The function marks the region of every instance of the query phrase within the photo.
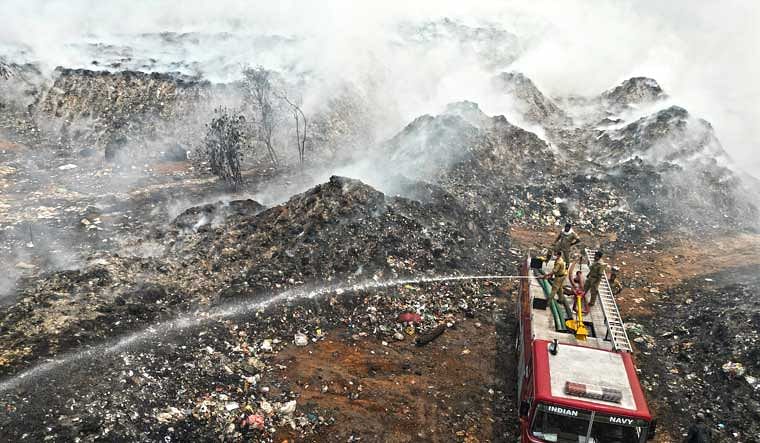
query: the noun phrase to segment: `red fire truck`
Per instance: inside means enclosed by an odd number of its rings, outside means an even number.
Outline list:
[[[523,265],[518,316],[519,330],[517,340],[518,370],[518,393],[521,442],[598,443],[642,443],[654,437],[655,424],[641,388],[631,353],[631,347],[606,275],[599,287],[599,300],[592,306],[586,305],[581,296],[583,279],[594,259],[594,250],[584,250],[585,264],[573,264],[569,274],[568,303],[560,303],[549,298],[550,288],[542,277],[545,272],[551,271],[553,262],[529,256]]]

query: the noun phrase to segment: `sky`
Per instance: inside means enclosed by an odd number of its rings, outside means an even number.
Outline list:
[[[121,39],[147,32],[221,32],[292,36],[299,39],[299,47],[287,55],[289,62],[295,59],[303,68],[357,82],[368,74],[382,73],[384,92],[398,121],[435,110],[448,101],[467,99],[488,102],[487,92],[477,84],[492,73],[462,57],[461,48],[441,47],[433,51],[401,53],[392,44],[391,30],[400,22],[418,22],[449,17],[471,25],[487,23],[512,32],[520,39],[520,56],[510,65],[495,68],[525,72],[547,95],[596,94],[632,76],[653,76],[677,104],[712,123],[726,150],[743,169],[760,177],[760,97],[760,26],[760,2],[731,0],[721,1],[579,0],[487,1],[469,2],[442,0],[406,1],[308,1],[183,0],[0,0],[4,14],[0,35],[0,55],[23,44],[34,60],[49,66],[77,64],[83,60],[76,42]],[[216,57],[245,60],[258,56],[234,45],[202,48]],[[277,65],[279,54],[269,52],[250,64]],[[162,55],[161,48],[151,48],[152,54]],[[484,104],[485,111],[500,112]]]

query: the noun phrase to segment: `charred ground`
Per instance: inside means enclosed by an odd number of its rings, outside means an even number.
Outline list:
[[[757,314],[747,301],[753,271],[723,260],[718,274],[658,287],[660,264],[684,254],[675,239],[753,238],[757,223],[757,203],[746,190],[755,183],[733,166],[709,124],[672,105],[655,80],[636,77],[596,97],[549,99],[522,73],[503,73],[491,82],[517,111],[511,117],[486,115],[472,102],[453,103],[436,115],[420,116],[387,140],[372,140],[374,114],[367,98],[348,86],[315,114],[308,166],[287,158],[277,170],[255,154],[245,158],[245,187],[233,193],[216,181],[193,153],[215,104],[234,102],[239,84],[216,85],[179,75],[59,69],[48,78],[32,67],[5,64],[0,72],[1,96],[0,200],[6,304],[0,317],[1,433],[14,438],[93,441],[240,440],[489,441],[512,441],[515,432],[512,285],[494,281],[418,281],[442,275],[515,274],[528,248],[548,246],[557,224],[572,218],[588,246],[602,246],[625,272],[626,292],[621,294],[643,379],[663,432],[659,441],[676,441],[696,411],[708,411],[710,424],[724,441],[754,441],[757,421]],[[446,332],[422,348],[412,343],[443,323]],[[331,175],[331,171],[357,171],[363,180]],[[420,314],[409,325],[398,321],[400,313]],[[628,112],[651,108],[647,116],[632,118]],[[694,246],[696,257],[716,258]]]

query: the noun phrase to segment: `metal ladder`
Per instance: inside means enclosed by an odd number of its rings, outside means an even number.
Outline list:
[[[621,318],[615,299],[605,272],[603,272],[603,277],[598,289],[601,306],[605,319],[605,323],[608,330],[605,339],[612,340],[613,348],[618,351],[632,352],[632,348],[627,335],[624,324]],[[597,251],[593,249],[585,249],[585,254],[590,267],[594,262],[594,256]]]

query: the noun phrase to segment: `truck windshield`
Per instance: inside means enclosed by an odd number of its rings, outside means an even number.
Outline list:
[[[558,406],[541,404],[537,407],[532,429],[532,435],[546,442],[571,443],[640,443],[645,441],[647,423],[643,421],[629,418],[604,415],[591,412]]]

